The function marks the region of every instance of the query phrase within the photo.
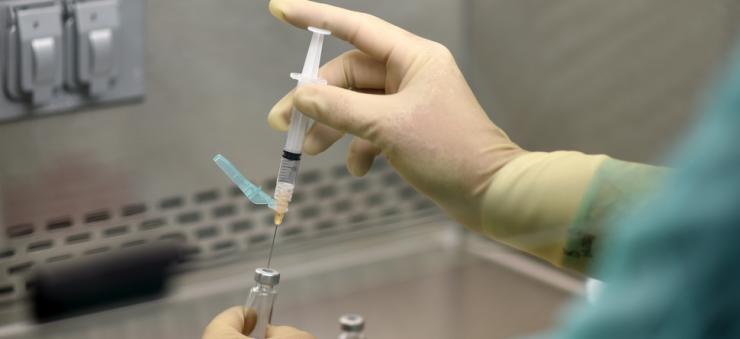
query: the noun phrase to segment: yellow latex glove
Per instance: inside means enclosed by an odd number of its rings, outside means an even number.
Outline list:
[[[288,94],[275,105],[268,116],[270,126],[280,131],[287,131],[292,106],[317,121],[308,134],[303,149],[308,154],[320,154],[346,133],[354,134],[347,160],[347,167],[353,175],[365,175],[377,154],[382,153],[403,178],[466,226],[561,266],[585,272],[607,228],[603,226],[613,210],[625,209],[653,187],[662,170],[649,166],[618,161],[603,155],[587,155],[577,152],[527,152],[516,145],[489,118],[472,93],[449,50],[440,44],[417,36],[371,15],[304,0],[271,0],[269,7],[271,13],[279,19],[300,28],[314,26],[331,30],[333,35],[350,43],[357,48],[326,63],[319,72],[330,86],[305,85]]]
[[[253,312],[245,311],[244,307],[238,306],[234,306],[224,311],[215,317],[209,324],[204,331],[202,339],[246,339],[251,338],[243,333],[250,333],[256,322],[256,314]],[[284,339],[315,339],[314,336],[308,333],[288,326],[268,326],[267,338]]]
[[[279,19],[298,27],[314,26],[330,30],[332,35],[350,43],[357,48],[330,61],[321,68],[320,73],[330,86],[305,85],[290,93],[279,101],[270,112],[268,120],[271,127],[280,131],[287,131],[292,106],[318,122],[309,130],[303,152],[313,155],[324,151],[347,132],[354,135],[347,159],[347,167],[353,175],[365,175],[377,154],[382,153],[403,178],[468,227],[478,228],[481,223],[481,201],[494,173],[512,159],[524,153],[490,120],[470,89],[449,50],[440,44],[414,35],[376,17],[323,4],[301,0],[272,0],[269,6],[271,13]]]

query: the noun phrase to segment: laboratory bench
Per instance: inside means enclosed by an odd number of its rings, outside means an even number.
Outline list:
[[[319,338],[335,338],[339,332],[338,317],[346,312],[364,315],[367,335],[372,338],[505,338],[529,334],[545,330],[556,322],[559,312],[573,296],[581,294],[584,285],[578,277],[562,272],[523,254],[464,230],[459,226],[438,216],[400,225],[377,226],[349,234],[339,233],[310,241],[285,241],[276,248],[272,266],[281,272],[280,293],[274,310],[273,323],[292,325],[311,332]],[[1,338],[197,338],[212,317],[228,307],[244,303],[256,267],[265,266],[267,245],[252,250],[249,256],[238,256],[212,262],[209,267],[175,275],[167,294],[158,299],[38,325],[24,319],[25,308],[20,303],[4,312],[3,319],[16,319],[0,328]]]

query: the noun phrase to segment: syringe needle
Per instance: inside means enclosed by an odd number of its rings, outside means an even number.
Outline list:
[[[273,249],[274,249],[277,232],[278,227],[276,224],[275,227],[272,242],[269,253],[268,258],[267,264],[267,268],[270,268],[271,262],[271,258],[273,253]]]

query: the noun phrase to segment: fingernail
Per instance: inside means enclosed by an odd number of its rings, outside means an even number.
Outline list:
[[[287,20],[285,18],[285,9],[286,3],[282,0],[271,0],[269,4],[269,10],[272,15],[279,20],[283,22],[287,23]]]

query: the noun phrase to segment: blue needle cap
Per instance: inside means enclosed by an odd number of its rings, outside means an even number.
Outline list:
[[[212,159],[216,164],[243,193],[253,204],[260,205],[266,205],[275,211],[275,200],[259,188],[261,187],[255,185],[244,177],[233,165],[230,161],[220,154],[218,154]]]

